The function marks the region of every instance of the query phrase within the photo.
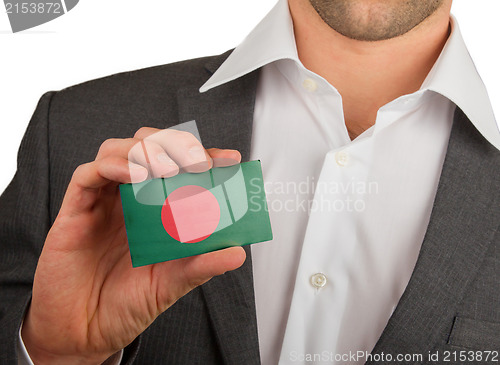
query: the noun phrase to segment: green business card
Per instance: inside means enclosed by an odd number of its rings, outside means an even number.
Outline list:
[[[238,246],[271,240],[272,234],[265,194],[260,161],[252,161],[232,166],[215,168],[199,174],[185,173],[169,178],[152,179],[141,183],[119,185],[128,240],[133,266],[136,267],[205,253],[233,246]]]

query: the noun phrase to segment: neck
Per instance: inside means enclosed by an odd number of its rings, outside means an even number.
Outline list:
[[[350,39],[333,30],[321,19],[308,0],[289,0],[299,58],[305,67],[321,76],[334,85],[342,96],[345,124],[352,140],[375,123],[377,111],[384,105],[400,96],[412,93],[418,90],[438,57],[449,35],[449,9],[451,4],[442,7],[412,30],[401,36],[386,40],[370,42]]]

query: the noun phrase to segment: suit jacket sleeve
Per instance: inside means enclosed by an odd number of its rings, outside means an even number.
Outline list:
[[[0,198],[0,329],[0,364],[17,364],[17,348],[18,332],[26,310],[30,302],[34,275],[38,260],[47,234],[52,223],[51,210],[50,166],[49,159],[50,152],[49,117],[51,105],[55,92],[49,92],[42,96],[34,113],[21,144],[18,155],[17,171],[13,179]],[[138,341],[130,348],[126,349],[123,362],[124,365],[133,358],[137,349]]]
[[[4,364],[17,363],[16,344],[19,329],[26,309],[30,300],[34,274],[43,243],[50,226],[49,209],[48,117],[51,100],[54,93],[50,92],[42,96],[22,141],[18,156],[17,170],[13,179],[0,198],[0,318],[0,362]]]

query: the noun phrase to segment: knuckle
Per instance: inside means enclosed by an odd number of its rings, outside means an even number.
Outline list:
[[[150,135],[152,131],[156,130],[155,129],[150,127],[141,127],[135,132],[134,137],[136,139],[142,139],[146,136]]]
[[[137,153],[138,151],[142,151],[143,147],[142,146],[142,140],[140,140],[133,138],[135,139],[130,139],[134,142],[130,144],[132,145],[131,146],[129,150],[129,154]]]
[[[170,134],[173,138],[184,139],[191,138],[189,137],[193,136],[190,132],[172,129],[167,129],[165,132]]]
[[[147,153],[154,152],[161,150],[162,150],[160,146],[156,143],[154,141],[144,140],[140,142],[139,141],[138,148],[139,148]]]
[[[201,146],[200,142],[192,133],[183,131],[175,131],[177,132],[174,136],[175,140],[179,143],[188,146],[197,145]]]
[[[113,139],[108,139],[106,140],[100,145],[97,156],[100,156],[105,155],[112,151],[115,145],[116,145],[117,139],[111,138]]]
[[[90,164],[91,163],[86,163],[78,166],[76,168],[73,173],[72,178],[73,180],[78,179],[85,174],[85,170],[87,170]]]
[[[187,284],[189,288],[189,290],[192,290],[199,286],[203,284],[207,281],[207,279],[195,278],[191,278],[187,280]]]

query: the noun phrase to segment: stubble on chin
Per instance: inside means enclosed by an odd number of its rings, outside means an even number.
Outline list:
[[[379,0],[375,1],[371,0],[309,0],[313,7],[327,25],[339,33],[349,38],[362,41],[377,41],[394,38],[402,35],[408,32],[430,16],[442,5],[443,0]]]

